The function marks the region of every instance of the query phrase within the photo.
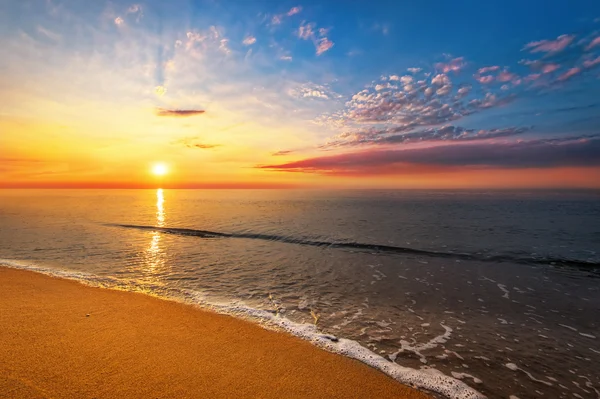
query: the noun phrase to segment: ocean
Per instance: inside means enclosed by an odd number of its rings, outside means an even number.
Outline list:
[[[392,191],[230,190],[156,190],[0,190],[0,265],[37,270],[102,286],[136,291],[193,302],[271,325],[276,325],[334,351],[365,361],[402,381],[430,388],[447,397],[477,397],[475,391],[490,398],[600,398],[600,191],[500,191],[396,190]]]

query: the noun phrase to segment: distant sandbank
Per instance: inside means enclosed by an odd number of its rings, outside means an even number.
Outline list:
[[[195,307],[140,294],[91,287],[72,281],[55,278],[32,272],[0,267],[0,398],[325,398],[428,398],[428,396],[403,385],[384,374],[357,361],[322,350],[296,337],[264,329],[250,322],[202,310]]]

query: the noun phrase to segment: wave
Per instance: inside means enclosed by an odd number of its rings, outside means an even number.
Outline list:
[[[239,303],[208,303],[201,292],[186,289],[170,288],[166,290],[162,287],[141,284],[135,281],[120,279],[114,277],[98,276],[87,273],[50,268],[34,264],[25,263],[17,260],[0,259],[0,266],[36,272],[55,277],[77,281],[87,285],[104,288],[139,292],[169,300],[181,302],[201,307],[219,313],[229,315],[258,323],[262,327],[283,331],[305,340],[325,350],[355,359],[383,372],[401,383],[438,393],[449,399],[485,399],[486,397],[461,381],[432,368],[419,370],[402,366],[379,355],[362,346],[358,342],[338,337],[320,332],[315,325],[297,323],[283,317],[279,314],[274,314],[268,311],[251,308]]]
[[[582,269],[600,269],[600,262],[556,257],[548,257],[520,256],[504,254],[500,255],[489,255],[469,253],[453,252],[431,251],[405,247],[355,242],[339,242],[310,240],[279,235],[255,233],[231,233],[183,228],[162,227],[143,225],[119,224],[104,224],[108,226],[135,229],[156,231],[167,234],[205,238],[240,238],[273,241],[301,245],[329,248],[338,248],[372,252],[404,254],[461,260],[470,260],[495,263],[506,262],[534,265],[548,265],[562,267],[570,267]]]

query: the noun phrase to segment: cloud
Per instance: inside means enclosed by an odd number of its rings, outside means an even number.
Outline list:
[[[327,51],[333,47],[334,43],[325,36],[328,34],[329,29],[322,28],[316,29],[316,24],[312,23],[308,23],[303,22],[298,28],[297,35],[300,39],[305,40],[312,40],[315,46],[316,50],[316,55],[319,56]]]
[[[294,15],[298,14],[302,11],[302,7],[300,6],[295,6],[297,7],[292,7],[290,10],[285,13],[279,14],[274,15],[271,19],[271,24],[274,25],[279,25],[283,23],[283,21],[286,17],[290,17]]]
[[[184,110],[178,109],[171,110],[173,109],[156,108],[156,115],[163,117],[187,117],[199,115],[205,113],[205,110],[188,109]]]
[[[472,87],[469,85],[465,86],[463,86],[459,88],[457,92],[457,96],[458,98],[462,98],[469,94],[471,91]]]
[[[563,82],[577,75],[581,72],[581,69],[577,67],[575,67],[568,70],[562,74],[557,78],[557,81]]]
[[[119,26],[123,26],[125,22],[123,18],[121,17],[116,17],[114,20],[115,25]]]
[[[588,51],[597,46],[600,46],[600,36],[598,36],[590,42],[586,49]]]
[[[290,154],[294,152],[293,150],[280,150],[282,151],[278,151],[271,154],[273,156],[282,156]]]
[[[489,67],[484,67],[479,69],[477,72],[478,74],[482,74],[492,72],[498,71],[501,68],[498,66],[487,66]]]
[[[142,8],[140,4],[133,4],[128,8],[127,13],[137,13],[142,11]]]
[[[256,43],[256,38],[252,36],[248,36],[244,38],[243,43],[244,45],[248,46],[253,44]]]
[[[436,69],[444,73],[444,74],[448,73],[452,71],[456,73],[460,71],[466,64],[464,61],[464,57],[459,57],[453,59],[446,63],[439,63],[435,64]]]
[[[217,147],[221,147],[221,144],[208,144],[199,142],[200,138],[198,137],[186,137],[179,140],[173,142],[172,144],[178,145],[182,145],[188,148],[197,149],[213,149]]]
[[[42,26],[38,25],[36,30],[48,38],[52,40],[57,42],[61,40],[62,36],[50,30],[45,28]]]
[[[321,85],[309,82],[307,83],[300,84],[295,87],[291,88],[288,92],[290,96],[298,98],[315,98],[328,100],[331,99],[338,99],[342,97],[341,95],[333,90],[327,85]]]
[[[316,54],[319,55],[323,54],[334,46],[334,43],[325,37],[319,39],[316,51]]]
[[[524,46],[523,50],[527,50],[531,53],[544,52],[548,53],[552,53],[559,52],[565,49],[568,45],[572,43],[576,35],[569,35],[565,34],[558,37],[554,40],[545,40],[530,42]]]
[[[560,65],[552,63],[550,64],[544,64],[541,68],[541,72],[546,74],[547,73],[551,73],[559,69],[560,69]]]
[[[222,28],[215,26],[210,26],[208,30],[201,31],[193,30],[186,32],[186,37],[185,48],[187,52],[198,55],[203,54],[209,50],[216,50],[227,55],[231,53],[231,51],[228,46],[229,39],[224,36],[222,32]]]
[[[432,84],[437,85],[444,85],[451,84],[451,82],[447,75],[443,74],[438,74],[431,80]]]
[[[287,61],[292,61],[292,56],[287,55],[283,55],[279,57],[280,60]]]
[[[416,68],[412,67],[414,68],[407,68],[407,71],[411,73],[416,74],[420,72],[421,72],[422,69],[420,68]]]
[[[379,125],[379,131],[384,128],[395,129],[395,132],[409,132],[419,127],[443,125],[489,108],[506,105],[517,97],[509,91],[489,92],[482,96],[479,92],[473,93],[471,85],[461,84],[455,86],[447,74],[437,74],[429,81],[425,78],[412,77],[412,81],[405,79],[406,85],[400,85],[403,78],[397,75],[382,76],[381,80],[374,82],[366,88],[354,94],[345,104],[345,108],[339,111],[322,115],[315,120],[317,124],[328,126],[336,130],[363,131],[365,126]],[[339,139],[339,134],[333,137]]]
[[[385,168],[391,173],[401,174],[409,170],[418,170],[426,165],[435,166],[442,169],[455,167],[504,168],[536,168],[600,166],[600,159],[597,155],[600,151],[600,136],[594,136],[513,142],[456,144],[440,146],[399,150],[370,150],[337,155],[317,157],[280,164],[260,165],[256,168],[269,170],[331,174],[342,174],[355,173],[367,175]]]
[[[499,75],[495,78],[500,82],[508,82],[514,80],[518,78],[518,75],[514,74],[505,70],[498,74]]]
[[[314,32],[315,24],[313,23],[303,23],[299,26],[297,34],[300,39],[306,40],[310,39],[314,37]]]
[[[600,56],[599,56],[594,59],[586,60],[583,62],[583,66],[586,68],[591,68],[597,66],[595,65],[600,65]]]
[[[295,6],[297,7],[292,7],[286,14],[288,17],[291,16],[295,15],[301,12],[302,11],[302,7],[300,6]]]
[[[139,4],[133,4],[127,9],[126,14],[129,15],[135,15],[136,17],[135,19],[138,23],[143,16],[143,10],[141,5]]]
[[[489,75],[485,76],[475,76],[475,78],[479,83],[484,84],[488,84],[492,82],[493,82],[494,78],[493,76]]]
[[[437,128],[431,128],[408,133],[394,134],[402,131],[402,129],[393,128],[379,129],[374,128],[352,133],[345,133],[341,135],[338,140],[331,140],[320,148],[325,148],[370,145],[408,144],[428,142],[443,142],[447,141],[458,142],[476,141],[515,136],[523,134],[531,130],[533,127],[512,127],[500,129],[490,129],[484,130],[466,129],[458,126],[448,125]]]

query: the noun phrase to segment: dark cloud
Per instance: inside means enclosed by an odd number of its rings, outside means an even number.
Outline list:
[[[215,148],[220,146],[222,145],[216,144],[191,144],[186,146],[189,148],[193,148],[206,149],[210,149]]]
[[[188,117],[198,115],[205,113],[205,110],[200,110],[188,109],[184,110],[176,109],[175,110],[160,108],[156,108],[156,115],[164,117]]]
[[[373,150],[337,155],[312,158],[288,163],[258,166],[257,168],[281,171],[308,172],[328,174],[369,174],[369,171],[386,169],[391,173],[400,173],[434,166],[438,168],[486,167],[499,168],[536,168],[600,166],[600,135],[567,138],[525,141],[508,143],[483,143],[461,144],[402,150]]]
[[[502,129],[491,129],[483,130],[467,129],[457,126],[447,125],[439,128],[431,128],[410,133],[394,134],[399,132],[395,128],[383,129],[372,129],[349,134],[342,135],[338,140],[334,140],[320,147],[323,149],[334,147],[369,145],[382,144],[405,144],[423,142],[455,141],[460,142],[473,141],[514,136],[529,132],[533,127],[510,127]]]
[[[281,150],[283,151],[278,151],[271,154],[273,156],[281,156],[290,154],[294,152],[293,150]]]

